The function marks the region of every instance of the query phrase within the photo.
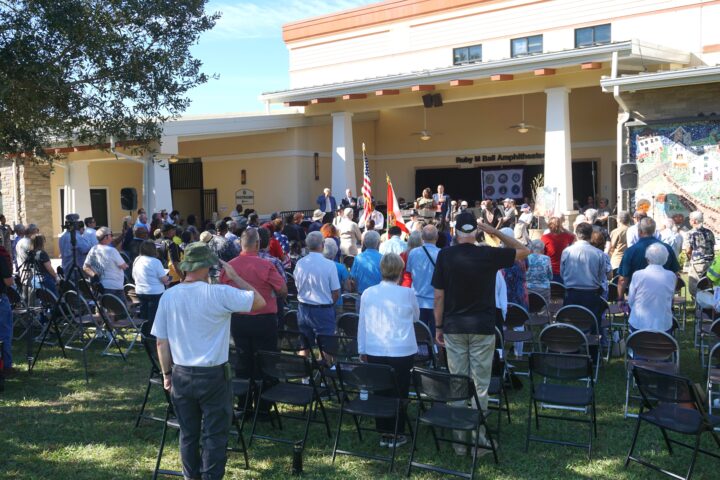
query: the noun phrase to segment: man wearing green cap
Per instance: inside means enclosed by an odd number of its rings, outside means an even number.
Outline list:
[[[267,304],[262,296],[227,263],[219,260],[206,244],[197,242],[187,246],[180,267],[185,274],[184,280],[162,296],[151,333],[157,338],[157,348],[165,388],[170,390],[174,409],[180,428],[180,451],[184,478],[189,479],[220,479],[224,476],[228,438],[232,415],[232,395],[230,366],[228,362],[231,313],[236,312],[250,312],[262,309]],[[209,269],[219,262],[223,265],[224,272],[237,288],[226,285],[209,285]]]

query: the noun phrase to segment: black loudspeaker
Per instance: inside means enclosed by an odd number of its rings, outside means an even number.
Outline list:
[[[638,171],[637,164],[633,163],[627,163],[620,166],[620,181],[622,190],[629,190],[636,189],[638,184]]]
[[[425,108],[429,108],[433,107],[433,95],[431,94],[427,94],[422,96],[423,104]]]
[[[127,187],[121,189],[121,198],[120,198],[122,210],[132,211],[137,209],[137,192],[135,188]]]
[[[432,95],[432,102],[434,107],[439,107],[443,106],[442,95],[439,93],[436,94]]]

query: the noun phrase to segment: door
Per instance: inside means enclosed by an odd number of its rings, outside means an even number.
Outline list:
[[[108,193],[106,188],[90,188],[91,211],[92,215],[95,220],[98,227],[105,226],[110,226],[108,208]]]

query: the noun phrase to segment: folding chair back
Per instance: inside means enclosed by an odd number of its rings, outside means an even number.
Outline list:
[[[136,292],[136,288],[134,284],[125,284],[123,289],[128,300],[133,304],[139,304],[140,302]]]
[[[698,282],[697,287],[697,291],[704,291],[711,290],[713,289],[713,285],[709,278],[707,277],[702,277]]]
[[[584,354],[589,354],[589,348],[587,339],[584,333],[579,329],[573,325],[561,323],[547,325],[541,332],[539,338],[540,345],[545,348],[547,352],[551,352],[565,354],[573,354],[577,353]]]
[[[357,337],[359,320],[359,315],[355,313],[343,313],[337,320],[337,328],[338,332],[346,336]]]
[[[278,332],[278,342],[277,346],[278,350],[285,352],[292,352],[296,353],[305,350],[309,349],[309,342],[305,335],[299,331],[295,330],[284,330]]]
[[[112,317],[113,321],[118,321],[132,318],[127,308],[127,304],[115,295],[107,294],[101,295],[100,301],[101,307],[105,309]]]
[[[679,365],[679,347],[677,341],[667,333],[659,331],[640,330],[635,332],[628,337],[626,344],[627,352],[632,351],[634,357],[641,357],[643,360],[651,362],[674,362]]]
[[[575,326],[587,335],[591,332],[597,332],[599,331],[597,319],[593,313],[585,307],[578,305],[567,305],[558,310],[555,316],[556,322],[569,324]]]
[[[313,381],[309,358],[289,353],[277,352],[260,351],[256,353],[260,371],[263,375],[283,381],[297,380],[302,378],[309,377],[311,382]]]
[[[352,361],[358,358],[359,355],[356,337],[351,337],[339,335],[318,335],[317,338],[319,348],[322,354],[331,356],[335,362],[342,361]]]
[[[550,314],[549,307],[544,297],[536,292],[530,291],[528,293],[529,306],[528,313],[536,319],[535,325],[542,323],[549,323],[550,319]]]
[[[289,294],[297,296],[298,293],[294,277],[291,273],[287,272],[286,273],[286,283],[288,291],[288,295]]]
[[[89,282],[81,281],[77,281],[77,290],[87,301],[91,301],[94,297],[93,295],[94,293],[91,286]]]
[[[357,313],[360,302],[360,296],[356,293],[343,293],[341,296],[343,303],[343,311],[351,313]]]
[[[284,329],[289,330],[298,330],[298,311],[293,309],[287,311],[283,316]]]
[[[612,282],[611,281],[608,285],[608,293],[607,302],[610,303],[614,303],[618,302],[619,299],[617,289],[617,284]]]
[[[418,351],[417,352],[414,359],[414,365],[434,368],[437,364],[435,352],[434,341],[429,327],[422,322],[416,321],[413,324]]]
[[[633,374],[644,403],[647,408],[651,408],[658,403],[667,404],[674,404],[703,411],[694,388],[692,381],[684,377],[660,372],[648,368],[638,367],[633,368]]]
[[[506,316],[505,321],[505,327],[508,329],[513,329],[519,327],[524,327],[526,323],[530,318],[528,311],[521,306],[513,303],[508,303],[508,307]]]
[[[415,388],[418,395],[421,399],[426,400],[445,403],[457,401],[466,401],[472,399],[477,400],[474,385],[470,377],[463,375],[457,375],[435,370],[426,369],[415,367],[412,371],[412,377]]]
[[[592,362],[589,355],[582,355],[544,352],[546,353],[532,353],[530,356],[530,370],[531,374],[536,374],[546,379],[551,379],[563,382],[584,380],[592,378]]]
[[[394,369],[388,365],[372,363],[360,363],[338,362],[336,366],[342,390],[346,392],[357,392],[364,390],[371,393],[384,392],[388,392],[383,395],[398,398],[399,393],[395,376]]]
[[[41,304],[44,309],[48,310],[56,308],[58,304],[58,297],[52,292],[44,288],[40,288],[35,291],[35,297]]]
[[[434,339],[428,326],[424,323],[416,320],[413,324],[416,341],[419,343],[422,342],[432,344]]]
[[[562,303],[564,301],[566,289],[562,283],[551,281],[550,284],[550,292],[551,302],[558,302]]]

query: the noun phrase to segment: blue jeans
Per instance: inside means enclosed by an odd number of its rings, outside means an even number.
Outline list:
[[[0,297],[0,339],[3,343],[2,356],[5,370],[13,366],[11,353],[13,330],[13,319],[12,308],[8,299],[7,295],[3,294]]]
[[[300,303],[298,307],[298,325],[299,329],[307,338],[311,347],[315,345],[315,339],[317,335],[331,335],[335,334],[336,323],[334,306],[318,306]]]

